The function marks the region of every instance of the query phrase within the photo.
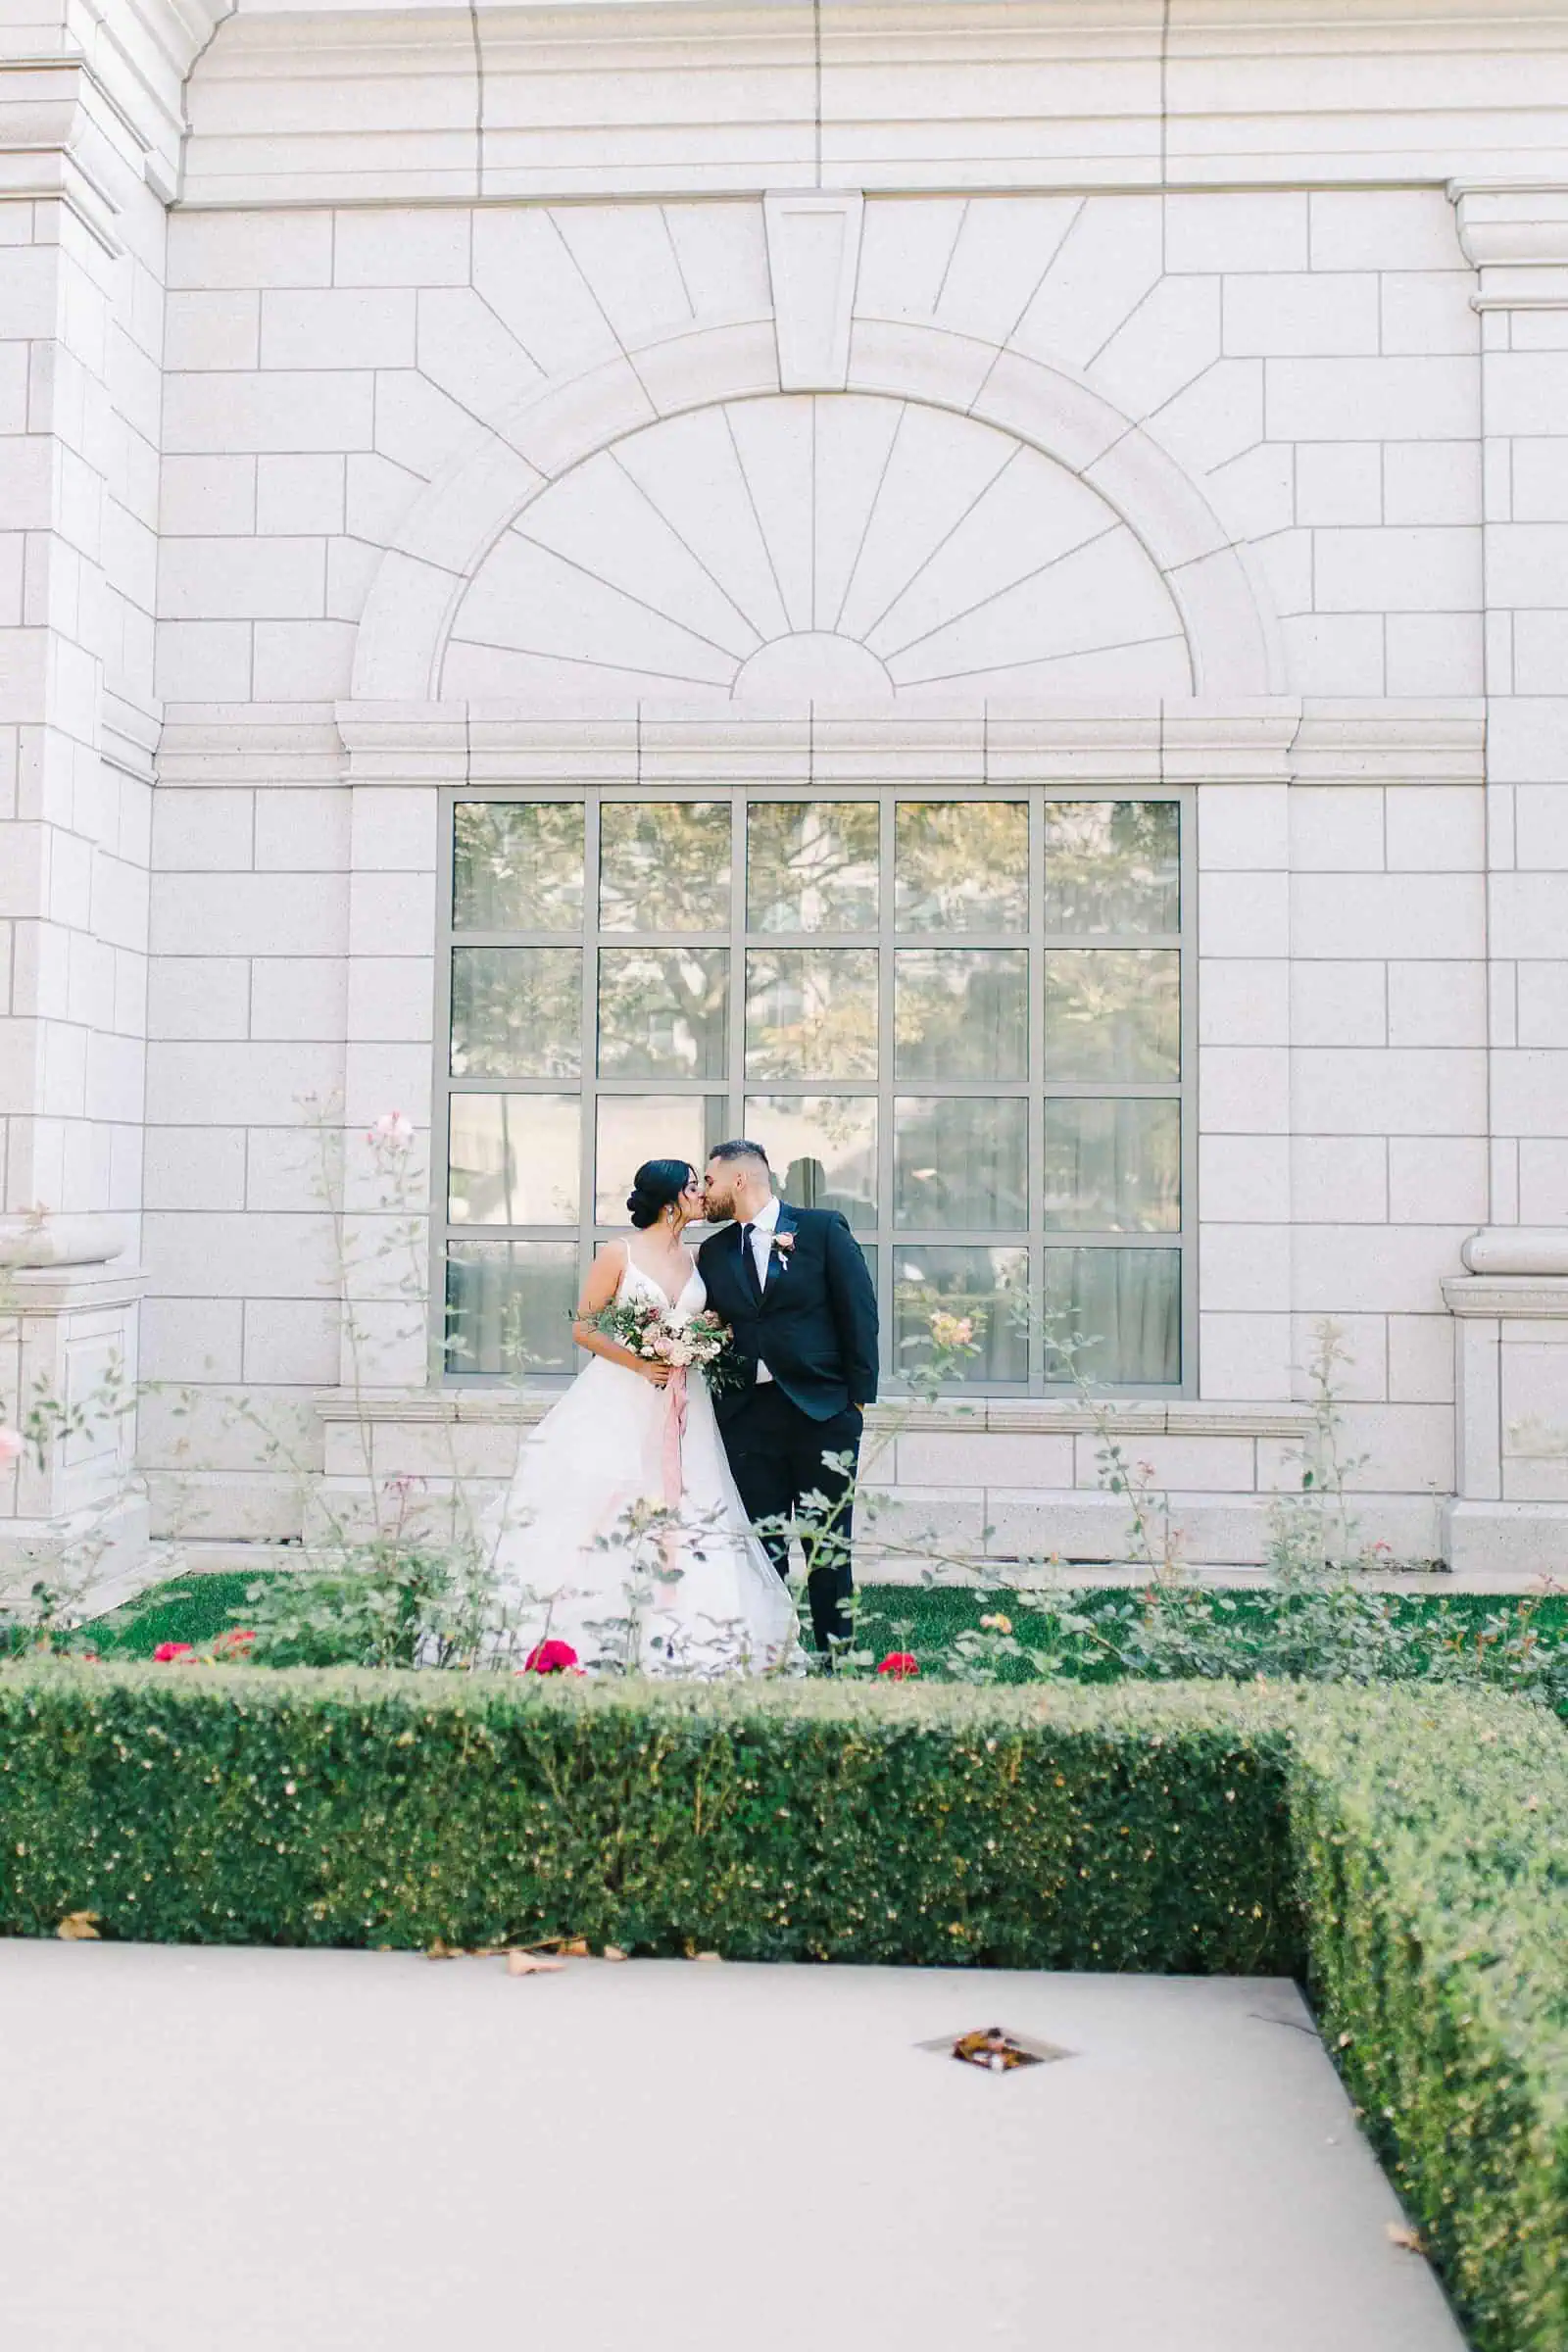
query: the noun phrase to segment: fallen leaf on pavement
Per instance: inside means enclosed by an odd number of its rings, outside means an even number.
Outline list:
[[[507,1954],[507,1971],[509,1975],[520,1977],[537,1973],[551,1973],[563,1970],[564,1963],[561,1960],[519,1950],[513,1950]]]
[[[627,1956],[626,1951],[613,1945],[605,1945],[603,1952],[603,1957],[606,1961],[614,1962],[626,1961]]]
[[[99,1915],[87,1910],[80,1910],[69,1914],[61,1920],[57,1929],[57,1937],[66,1940],[100,1940],[97,1923]]]
[[[1396,2247],[1420,2255],[1427,2251],[1420,2232],[1403,2224],[1391,2222],[1386,2225],[1386,2233],[1391,2243]]]

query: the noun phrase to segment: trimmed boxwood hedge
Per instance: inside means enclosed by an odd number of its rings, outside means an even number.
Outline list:
[[[1215,1686],[1011,1690],[837,1686],[710,1690],[173,1668],[35,1666],[0,1674],[0,1930],[49,1935],[69,1911],[93,1911],[106,1935],[160,1940],[419,1946],[579,1936],[640,1950],[763,1958],[1305,1975],[1329,2044],[1482,2352],[1564,2352],[1568,2331],[1568,1747],[1552,1718],[1516,1700],[1408,1688],[1366,1691]]]

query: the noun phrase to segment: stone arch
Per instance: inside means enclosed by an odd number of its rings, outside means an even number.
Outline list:
[[[1243,698],[1281,690],[1277,631],[1246,561],[1199,487],[1146,432],[1068,369],[919,323],[858,320],[852,336],[845,394],[988,428],[1096,499],[1163,586],[1185,643],[1184,686],[1172,681],[1165,691]],[[458,611],[503,536],[577,467],[670,421],[705,411],[736,413],[741,404],[783,403],[772,320],[760,319],[702,328],[657,342],[521,399],[498,432],[481,426],[416,500],[378,568],[360,627],[354,674],[354,698],[367,702],[443,699],[442,667]],[[1031,694],[1052,690],[1038,677],[1020,689]],[[634,689],[621,681],[616,696],[622,708]]]

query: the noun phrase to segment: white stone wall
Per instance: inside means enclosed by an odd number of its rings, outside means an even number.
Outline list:
[[[1220,1558],[1256,1540],[1228,1500],[1285,1475],[1289,1434],[1254,1418],[1298,1403],[1311,1325],[1336,1315],[1355,1355],[1350,1438],[1376,1532],[1406,1555],[1441,1549],[1440,1506],[1489,1454],[1457,1440],[1448,1280],[1472,1233],[1568,1221],[1568,824],[1567,31],[1545,12],[1502,24],[1446,0],[1417,21],[1380,0],[1282,32],[1248,8],[1209,7],[814,9],[474,11],[471,18],[244,9],[220,23],[157,125],[162,176],[125,194],[114,261],[77,235],[0,250],[0,314],[57,356],[28,366],[0,343],[1,459],[24,503],[4,690],[39,776],[0,905],[23,917],[10,962],[8,1205],[138,1206],[145,762],[157,735],[145,1111],[147,1367],[197,1396],[151,1405],[142,1443],[162,1520],[223,1535],[293,1533],[323,1444],[313,1395],[352,1376],[385,1394],[377,1461],[398,1449],[395,1395],[423,1385],[425,1342],[373,1249],[390,1231],[357,1137],[384,1109],[428,1123],[436,786],[479,775],[798,773],[807,706],[832,706],[848,773],[1024,774],[1199,786],[1200,1385],[1203,1421],[1151,1437]],[[1044,1426],[978,1438],[966,1483],[945,1432],[901,1447],[894,1486],[967,1485],[1004,1518],[1085,1486],[1083,1446]],[[347,1141],[346,1230],[321,1200],[320,1122]],[[360,1261],[362,1348],[348,1348],[335,1298],[344,1248]],[[1499,1464],[1534,1394],[1492,1411]],[[274,1436],[223,1407],[242,1387]]]

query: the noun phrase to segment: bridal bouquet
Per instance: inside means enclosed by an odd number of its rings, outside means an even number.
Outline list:
[[[611,1302],[596,1319],[596,1327],[613,1342],[648,1359],[666,1363],[674,1370],[699,1369],[707,1375],[710,1387],[722,1387],[733,1374],[730,1328],[710,1308],[687,1318],[648,1298],[630,1295]]]

